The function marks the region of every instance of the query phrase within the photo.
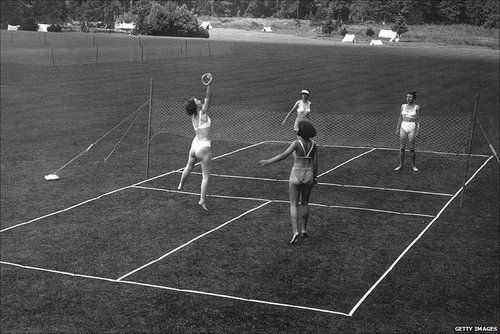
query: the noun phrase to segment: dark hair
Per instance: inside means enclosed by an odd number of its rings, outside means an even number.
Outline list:
[[[192,98],[188,100],[185,106],[186,113],[190,116],[191,116],[197,113],[198,106],[197,105],[194,99],[195,98]]]
[[[313,125],[309,122],[305,121],[299,121],[298,124],[298,128],[297,135],[307,140],[315,136],[316,136],[316,130]]]
[[[417,97],[417,92],[408,92],[406,93],[413,96],[413,99],[416,99]]]

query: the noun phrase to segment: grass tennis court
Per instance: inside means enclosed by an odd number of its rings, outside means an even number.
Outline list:
[[[311,196],[310,238],[290,247],[287,182],[291,161],[260,168],[256,162],[285,150],[287,141],[261,141],[270,134],[257,135],[250,144],[237,128],[259,129],[259,123],[244,119],[238,111],[260,107],[285,115],[302,84],[312,88],[319,115],[350,110],[361,117],[396,110],[402,93],[384,80],[402,81],[406,76],[397,69],[408,67],[417,74],[405,83],[422,91],[421,109],[436,117],[470,113],[475,91],[481,91],[481,118],[493,142],[498,139],[498,82],[498,59],[487,52],[464,56],[457,49],[452,57],[406,49],[372,49],[319,45],[292,56],[287,55],[293,46],[240,44],[250,52],[227,55],[55,67],[2,62],[2,131],[1,254],[2,332],[337,332],[452,332],[456,326],[498,326],[498,166],[478,132],[474,138],[462,208],[459,204],[465,175],[466,155],[418,151],[419,173],[392,171],[397,163],[397,150],[371,147],[320,145],[320,179]],[[221,78],[215,87],[216,106],[226,106],[214,116],[214,125],[234,116],[234,137],[213,140],[214,160],[208,200],[209,212],[205,212],[196,205],[201,176],[199,166],[190,177],[183,192],[175,191],[192,138],[179,134],[161,133],[152,139],[150,180],[144,180],[147,115],[143,113],[105,165],[103,161],[122,135],[115,133],[61,172],[61,180],[47,183],[43,175],[66,162],[148,100],[148,81],[154,76],[158,96],[179,99],[189,94],[200,95],[199,74],[209,70]],[[302,57],[311,57],[314,52],[318,56],[307,70],[300,67]],[[366,108],[370,99],[385,107]],[[361,64],[351,70],[341,65],[347,62]],[[476,82],[466,79],[481,73]],[[270,123],[260,128],[273,129]]]

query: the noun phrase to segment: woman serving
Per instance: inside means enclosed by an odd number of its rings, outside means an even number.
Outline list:
[[[193,97],[187,101],[185,108],[187,115],[191,116],[192,125],[195,131],[196,135],[192,142],[188,157],[188,161],[186,166],[183,171],[180,182],[178,186],[178,190],[182,190],[185,182],[187,178],[190,174],[196,162],[201,160],[202,172],[201,192],[200,197],[199,204],[204,210],[208,210],[206,204],[206,195],[211,168],[212,155],[210,134],[211,124],[211,120],[208,114],[208,110],[211,102],[212,94],[212,88],[211,84],[212,78],[212,74],[208,73],[203,75],[202,80],[203,84],[206,85],[206,96],[203,103],[198,99]]]

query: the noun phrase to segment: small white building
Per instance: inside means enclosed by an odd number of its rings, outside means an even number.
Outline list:
[[[210,22],[208,21],[203,21],[200,25],[200,27],[205,28],[203,29],[209,30],[213,29],[213,28]]]
[[[129,23],[123,22],[115,22],[114,28],[118,30],[123,30],[130,31],[134,29],[135,28],[135,24],[133,22]]]

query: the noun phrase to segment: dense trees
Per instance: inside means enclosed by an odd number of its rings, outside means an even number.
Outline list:
[[[180,0],[174,1],[179,8],[183,5],[193,14],[226,17],[244,16],[251,17],[265,17],[310,19],[323,22],[330,20],[346,22],[351,21],[360,21],[393,22],[398,15],[403,16],[408,24],[458,24],[462,23],[493,28],[499,28],[499,0],[494,0]],[[1,21],[5,24],[15,20],[20,21],[33,16],[38,22],[61,23],[70,18],[74,20],[102,21],[109,25],[119,16],[137,10],[138,5],[145,1],[149,2],[153,0],[1,0]],[[155,0],[159,5],[166,6],[168,0]]]
[[[132,33],[137,34],[161,36],[199,37],[208,38],[210,33],[199,25],[198,21],[188,9],[186,5],[178,6],[173,2],[167,2],[164,6],[157,2],[151,2],[143,0],[136,5],[134,10],[136,17],[136,25]]]

